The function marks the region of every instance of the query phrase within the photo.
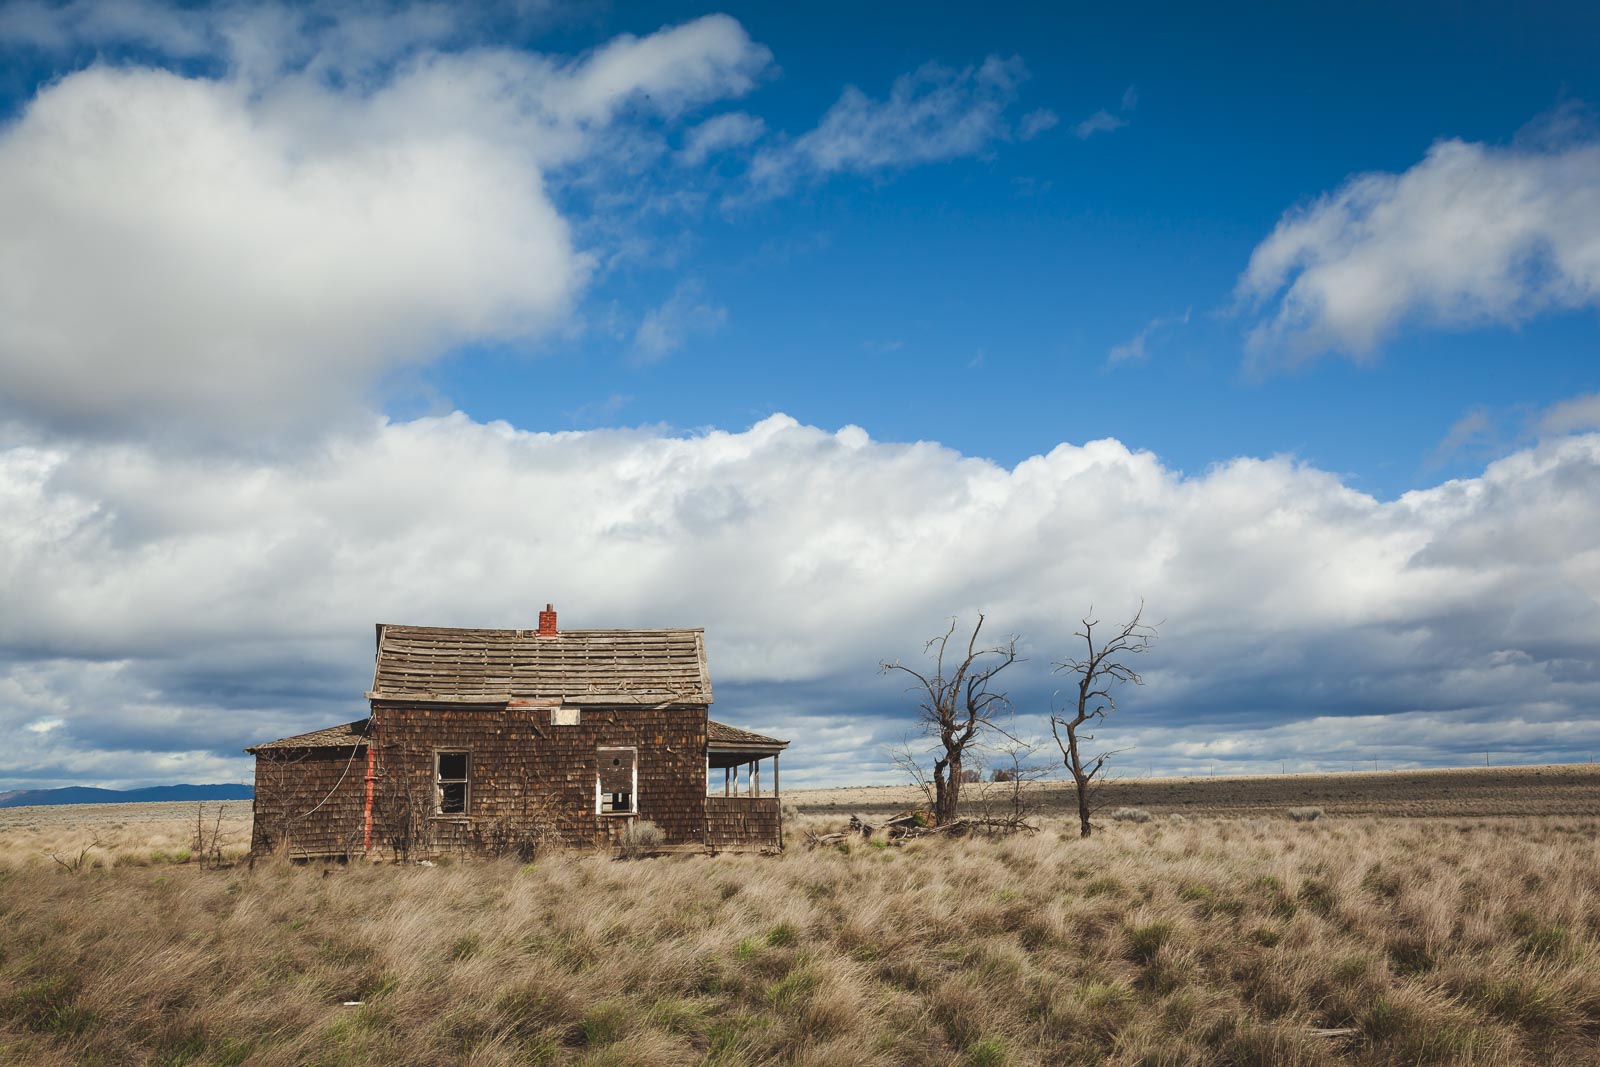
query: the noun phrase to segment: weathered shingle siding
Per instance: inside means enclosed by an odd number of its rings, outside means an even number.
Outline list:
[[[280,850],[292,857],[327,856],[361,852],[363,841],[366,762],[366,746],[348,746],[340,748],[277,749],[257,752],[253,809],[252,854],[265,854]]]
[[[709,796],[705,800],[708,839],[706,844],[715,849],[733,849],[752,845],[771,848],[780,847],[780,800],[773,797],[725,797]]]
[[[565,844],[592,845],[621,830],[627,819],[595,814],[595,785],[600,747],[635,747],[639,754],[638,818],[656,823],[670,844],[701,844],[704,837],[706,706],[583,708],[579,725],[552,726],[550,708],[489,705],[434,706],[383,702],[374,705],[381,776],[377,837],[387,840],[413,826],[422,839],[411,843],[419,853],[484,847],[506,821],[525,827],[542,820],[551,824]],[[471,792],[465,817],[433,816],[435,751],[462,750],[471,753]],[[420,824],[406,817],[420,805],[427,809]]]

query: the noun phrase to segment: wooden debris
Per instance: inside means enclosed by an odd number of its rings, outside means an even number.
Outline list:
[[[960,818],[942,825],[934,825],[930,813],[920,810],[910,810],[888,819],[881,825],[889,845],[898,846],[909,840],[941,835],[959,837],[972,833],[990,836],[1001,836],[1019,833],[1034,834],[1040,828],[1018,817],[995,818],[987,817]],[[868,824],[853,814],[845,831],[823,834],[806,831],[806,844],[808,848],[842,844],[855,835],[870,839],[879,828]]]
[[[912,831],[928,828],[931,824],[931,818],[919,811],[911,811],[902,813],[886,821],[885,825],[889,836],[893,841],[910,835]]]
[[[892,822],[890,832],[892,839],[907,840],[936,835],[944,835],[958,837],[973,833],[989,836],[999,836],[1019,833],[1032,834],[1038,832],[1039,827],[1019,819],[963,818],[941,825],[911,824],[895,826]]]

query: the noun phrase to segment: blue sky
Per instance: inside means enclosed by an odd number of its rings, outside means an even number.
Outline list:
[[[706,625],[723,720],[795,738],[795,782],[881,780],[908,709],[877,660],[909,656],[952,614],[1022,634],[1029,657],[1014,694],[1023,732],[1038,729],[1077,618],[1093,603],[1114,616],[1145,600],[1166,624],[1122,735],[1144,768],[1174,771],[1381,759],[1404,765],[1581,758],[1600,748],[1600,230],[1600,14],[1582,6],[1240,7],[1208,10],[624,5],[230,4],[0,3],[0,590],[0,726],[23,741],[0,765],[0,786],[232,780],[249,775],[243,744],[360,715],[372,621],[523,627],[551,599],[573,626]]]
[[[1329,357],[1291,371],[1254,375],[1240,367],[1248,314],[1235,309],[1232,288],[1254,248],[1285,212],[1366,171],[1405,171],[1442,137],[1504,145],[1555,108],[1600,98],[1590,47],[1600,27],[1592,10],[1524,13],[1501,9],[1442,19],[1439,10],[1241,11],[1233,18],[1152,12],[967,15],[890,5],[852,14],[848,34],[830,21],[732,9],[755,38],[772,46],[780,71],[739,103],[775,133],[803,134],[849,84],[882,98],[895,78],[930,61],[965,68],[991,55],[1020,58],[1029,72],[1006,111],[1013,118],[1047,108],[1061,124],[1027,142],[993,140],[973,157],[810,182],[790,196],[726,213],[715,208],[661,221],[657,237],[681,251],[669,265],[641,263],[597,283],[591,301],[630,310],[666,302],[686,277],[726,319],[657,366],[634,366],[626,337],[609,346],[592,334],[552,346],[551,359],[472,355],[435,369],[428,382],[471,414],[529,425],[663,424],[732,426],[780,410],[820,426],[855,422],[890,440],[932,439],[1009,464],[1064,441],[1113,436],[1193,471],[1234,456],[1293,452],[1388,497],[1482,463],[1470,448],[1440,463],[1434,453],[1460,418],[1484,408],[1503,439],[1515,439],[1528,413],[1596,385],[1595,317],[1592,308],[1511,325],[1398,330],[1364,365]],[[643,32],[690,12],[634,7],[595,20],[602,30]],[[1144,361],[1107,369],[1107,354],[1156,322]],[[1072,128],[1104,109],[1126,125],[1080,139]]]

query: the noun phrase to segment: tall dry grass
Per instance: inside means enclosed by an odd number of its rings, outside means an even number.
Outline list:
[[[1033,839],[919,841],[897,849],[867,843],[771,858],[730,856],[617,862],[584,853],[549,856],[533,864],[457,863],[433,868],[358,865],[330,871],[272,863],[211,873],[188,867],[111,867],[70,873],[37,864],[0,871],[0,1060],[7,1063],[512,1064],[1335,1064],[1593,1064],[1600,1061],[1600,873],[1593,820],[1291,822],[1281,819],[1116,824],[1086,843],[1051,827]],[[1321,1028],[1352,1028],[1347,1036],[1312,1036]]]

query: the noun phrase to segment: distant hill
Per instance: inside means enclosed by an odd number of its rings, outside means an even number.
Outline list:
[[[29,806],[186,801],[247,800],[253,799],[253,788],[247,785],[227,784],[178,784],[127,790],[116,790],[79,786],[59,788],[0,792],[0,808]]]

